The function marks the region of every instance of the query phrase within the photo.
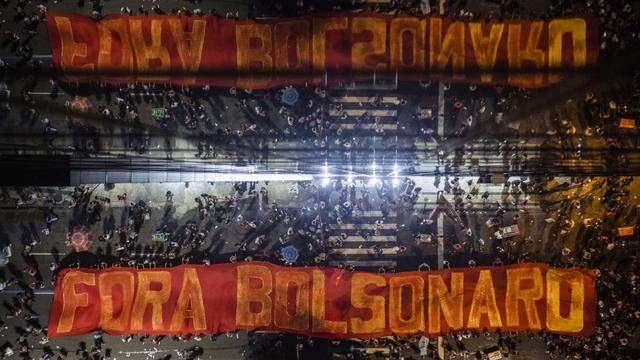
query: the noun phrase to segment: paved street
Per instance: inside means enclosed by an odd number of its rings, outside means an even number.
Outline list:
[[[3,243],[11,242],[13,255],[2,275],[6,278],[15,278],[27,284],[35,280],[22,272],[35,261],[45,284],[36,293],[38,299],[52,297],[50,266],[52,262],[61,266],[97,266],[102,262],[110,262],[119,256],[116,237],[103,242],[98,239],[109,227],[122,228],[126,225],[127,213],[133,210],[132,205],[144,202],[149,214],[140,228],[135,248],[130,256],[144,266],[161,266],[167,245],[152,240],[160,225],[167,225],[173,239],[178,238],[189,223],[196,223],[206,234],[200,246],[178,249],[174,262],[187,256],[193,261],[226,262],[233,256],[240,260],[249,254],[258,260],[261,254],[275,253],[283,245],[277,240],[287,233],[288,222],[307,206],[313,207],[317,195],[294,182],[256,183],[255,189],[268,188],[269,203],[276,203],[292,217],[279,225],[265,227],[264,221],[270,217],[268,205],[261,208],[263,193],[242,196],[238,202],[238,213],[243,214],[244,220],[259,222],[255,229],[244,227],[235,218],[228,224],[220,223],[213,214],[202,217],[195,198],[201,199],[204,193],[223,199],[237,193],[232,183],[213,183],[117,184],[107,187],[100,185],[87,187],[90,198],[111,199],[100,211],[98,220],[90,222],[93,241],[89,251],[97,256],[76,256],[66,241],[70,225],[90,215],[87,211],[68,207],[73,201],[74,188],[5,188],[1,207],[0,237]],[[437,192],[448,187],[441,183],[435,186],[435,178],[413,178],[409,186],[423,188],[413,208],[399,207],[383,215],[379,210],[364,211],[347,222],[329,224],[328,242],[342,241],[342,245],[326,253],[329,266],[343,266],[372,271],[382,269],[414,270],[424,263],[433,269],[437,268],[436,225],[425,225],[424,221],[437,206]],[[480,194],[487,192],[490,196],[484,201],[477,196],[472,198],[462,227],[448,216],[444,217],[444,259],[453,266],[466,266],[467,259],[474,258],[479,265],[494,262],[492,255],[500,242],[485,223],[494,216],[499,202],[506,211],[503,226],[517,224],[521,234],[512,239],[516,245],[531,247],[528,261],[545,261],[544,246],[524,239],[552,239],[547,234],[554,225],[543,221],[548,215],[539,204],[553,202],[536,195],[528,195],[527,205],[514,206],[515,201],[523,199],[504,192],[502,185],[474,184]],[[201,343],[205,349],[215,350],[212,354],[238,359],[248,340],[245,333],[240,333],[241,339],[228,338],[223,334],[215,344],[204,338]],[[313,183],[329,200],[328,209],[340,204],[337,183],[319,178]],[[59,219],[51,225],[49,236],[42,233],[48,211],[45,206],[47,198],[57,199],[52,211]],[[371,195],[371,208],[378,208],[381,201],[376,185],[356,180],[356,187],[367,190]],[[162,355],[163,344],[174,351],[173,342],[166,340],[159,346],[140,346],[134,351],[149,351],[150,357]],[[114,354],[126,354],[131,348],[115,338],[106,344]],[[71,347],[83,338],[73,338],[50,341],[49,346]],[[46,323],[47,311],[46,303],[38,300],[34,309],[42,323]],[[2,297],[10,303],[13,295],[22,291],[13,287],[4,290]],[[406,190],[407,183],[399,183],[392,187],[394,199]],[[476,193],[467,183],[471,178],[460,178],[462,191]],[[430,243],[417,244],[416,237],[420,233],[430,237]],[[266,230],[266,243],[257,244],[253,239]],[[547,194],[546,199],[564,196],[562,190]],[[24,254],[25,247],[35,237],[38,243]],[[377,256],[371,247],[381,248],[381,253]],[[448,201],[455,202],[453,195],[444,195]],[[577,236],[575,227],[567,236]],[[126,200],[118,200],[118,196],[126,193]],[[167,190],[172,192],[170,202],[166,196]],[[460,250],[453,248],[460,243],[464,245]],[[478,347],[492,342],[482,341]],[[302,261],[315,261],[304,257]]]
[[[8,263],[0,268],[0,358],[7,348],[26,359],[100,359],[326,359],[373,358],[376,351],[397,359],[478,359],[481,351],[497,347],[510,359],[637,359],[640,347],[637,272],[640,197],[638,130],[640,83],[636,64],[630,71],[623,59],[634,59],[634,53],[616,52],[613,46],[633,48],[637,40],[637,4],[490,0],[407,2],[372,0],[361,3],[223,0],[210,2],[157,0],[101,1],[101,14],[153,12],[158,5],[165,13],[200,9],[207,14],[241,18],[276,18],[288,15],[344,9],[417,16],[438,13],[454,18],[519,19],[559,17],[581,12],[596,14],[600,21],[601,58],[609,62],[586,72],[568,73],[556,85],[535,89],[476,84],[460,81],[399,81],[397,74],[376,72],[353,81],[337,81],[327,73],[322,81],[264,90],[209,86],[189,87],[147,83],[117,84],[63,82],[51,68],[51,48],[43,20],[29,26],[27,19],[46,10],[91,15],[96,1],[12,1],[0,3],[2,25],[0,93],[0,247],[9,249]],[[326,266],[377,273],[538,262],[554,266],[597,269],[598,333],[586,339],[528,332],[518,333],[459,332],[428,340],[428,355],[420,357],[419,336],[372,339],[323,340],[281,333],[243,331],[191,338],[105,335],[101,353],[95,351],[96,334],[50,339],[45,334],[57,272],[62,268],[120,266],[144,268],[192,264],[212,264],[255,260],[290,266]],[[91,242],[76,252],[75,233],[90,234]],[[287,245],[299,250],[299,258],[289,263],[282,254]],[[33,58],[25,62],[22,54],[31,51]]]

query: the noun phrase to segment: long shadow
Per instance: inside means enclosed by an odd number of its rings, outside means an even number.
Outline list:
[[[2,224],[0,224],[0,247],[4,247],[10,245],[11,243],[11,241],[9,235]]]
[[[39,232],[33,221],[30,221],[28,227],[28,228],[31,233],[32,238],[39,243],[40,241]]]
[[[205,251],[210,254],[215,255],[219,255],[224,246],[224,242],[222,237],[221,236],[223,229],[222,227],[219,227],[213,231],[211,238],[211,242],[209,246]]]
[[[21,226],[22,230],[20,238],[20,243],[23,245],[27,245],[31,243],[32,239],[32,233],[28,226],[23,224]]]
[[[7,268],[9,271],[16,279],[21,280],[24,278],[23,273],[21,270],[16,267],[13,263],[9,263],[8,265],[7,263]]]
[[[12,347],[12,345],[9,341],[5,341],[1,346],[0,344],[0,350],[3,354],[4,352],[7,348]]]
[[[143,249],[142,245],[138,243],[138,244],[135,245],[134,250],[134,254],[143,254]],[[135,258],[139,258],[141,256],[136,255],[132,256]]]
[[[2,304],[5,308],[5,309],[10,311],[10,309],[11,311],[13,306],[6,300],[2,302]]]
[[[60,253],[56,246],[52,247],[50,251],[54,260],[56,264],[60,262]]]

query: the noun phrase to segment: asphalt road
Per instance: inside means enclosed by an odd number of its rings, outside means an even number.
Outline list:
[[[455,138],[452,134],[472,116],[472,134],[484,131],[484,135],[457,139],[458,145],[444,145],[447,151],[444,161],[437,162],[437,151],[444,146],[440,142],[416,136],[424,128],[436,129],[435,124],[426,120],[419,122],[409,120],[417,105],[429,107],[436,103],[438,97],[433,88],[424,90],[398,90],[399,95],[410,99],[410,105],[398,109],[399,141],[385,153],[385,145],[380,138],[372,140],[373,146],[365,149],[363,154],[375,148],[379,155],[361,154],[356,162],[367,164],[385,154],[386,166],[390,167],[399,159],[403,166],[412,166],[416,172],[432,172],[436,165],[453,171],[484,170],[495,174],[522,171],[522,163],[512,160],[514,154],[526,154],[530,163],[543,153],[547,165],[554,165],[556,170],[586,163],[593,168],[605,165],[594,161],[597,155],[584,160],[560,158],[547,132],[555,126],[550,120],[551,114],[557,110],[580,125],[580,114],[574,103],[559,100],[557,108],[534,112],[517,123],[507,125],[494,122],[499,99],[492,88],[481,88],[474,92],[465,87],[454,87],[446,93],[446,137]],[[167,157],[192,159],[197,147],[198,131],[186,131],[182,125],[160,133],[149,115],[154,106],[140,101],[140,112],[145,115],[139,128],[133,129],[127,124],[111,124],[95,123],[101,134],[98,140],[101,148],[110,153],[139,156],[128,150],[125,136],[136,138],[150,137],[149,152],[143,156],[163,159]],[[258,356],[245,332],[239,332],[238,337],[222,334],[215,343],[208,338],[186,344],[165,339],[158,345],[152,345],[149,339],[143,344],[136,338],[130,343],[123,343],[119,337],[105,336],[105,348],[110,348],[113,359],[177,359],[179,350],[194,345],[201,346],[205,351],[204,359],[240,359],[246,356]],[[541,207],[538,199],[533,198],[528,207],[508,209],[505,219],[512,219],[505,225],[518,224],[522,234],[517,244],[529,250],[531,260],[546,262],[564,246],[574,249],[581,245],[579,225],[558,238],[553,224],[544,220],[556,217],[559,205],[550,200],[551,205]],[[25,85],[33,94],[41,119],[47,116],[60,131],[54,143],[61,153],[81,137],[66,128],[67,119],[61,108],[70,95],[63,89],[57,98],[50,98],[49,77],[8,74],[7,82],[16,96]],[[15,208],[8,201],[0,206],[0,235],[14,244],[11,266],[2,270],[5,277],[23,277],[30,280],[22,271],[26,265],[20,253],[22,249],[20,238],[31,222],[38,232],[44,221],[44,210],[36,207]],[[177,199],[183,199],[172,216],[178,225],[196,217],[190,192],[181,183],[171,185],[124,185],[132,198],[152,200],[154,209],[141,234],[142,243],[149,243],[155,224],[163,220],[161,208],[167,186],[172,186]],[[42,123],[25,123],[15,110],[0,126],[0,143],[20,146],[26,152],[40,153],[42,147]],[[61,207],[55,211],[60,218],[50,235],[33,251],[46,283],[49,277],[48,269],[56,251],[63,258],[72,251],[64,244],[66,225],[72,216],[71,210]],[[270,154],[271,166],[286,169],[306,165],[320,173],[323,157],[319,157],[311,145],[301,145],[295,141],[279,143],[279,153]],[[219,103],[204,104],[211,112],[216,106],[221,113],[219,124],[234,131],[243,123],[249,125],[254,118],[237,106],[238,100],[224,89],[214,96]],[[493,185],[490,209],[474,211],[465,218],[476,238],[486,240],[488,250],[496,247],[485,222],[495,214],[495,202],[503,200],[501,187]],[[212,251],[222,261],[235,252],[237,239],[245,235],[235,227],[225,229],[224,241],[209,239]],[[467,236],[446,217],[446,259],[452,263],[464,265],[469,254],[452,252],[451,245]],[[410,247],[412,254],[403,258],[402,264],[409,270],[424,260],[435,266],[435,247]],[[90,335],[52,340],[46,345],[58,353],[64,348],[73,355],[81,342],[91,345],[94,341]],[[524,350],[521,357],[527,359],[544,359],[544,344],[523,334],[521,346]],[[36,321],[46,325],[51,289],[48,283],[37,297],[33,310],[41,316]],[[239,11],[241,17],[246,15],[249,9],[246,3],[227,1],[208,2],[206,8],[213,6],[220,13]],[[417,221],[412,213],[397,222],[399,243],[411,245],[411,228]],[[25,322],[20,319],[8,319],[0,337],[13,345]],[[432,177],[419,179],[427,194],[421,199],[427,212],[434,208],[435,190]],[[90,14],[89,6],[79,7],[73,0],[60,3],[46,3],[50,10]],[[49,54],[50,50],[43,23],[31,43],[38,54]],[[578,221],[587,214],[604,217],[604,208],[596,203],[591,207],[571,210],[571,218]],[[272,184],[270,192],[292,207],[300,206],[300,199],[289,199],[285,184]],[[575,200],[595,190],[587,187],[556,192],[557,199],[570,197]],[[105,3],[104,14],[118,12],[121,6],[133,7],[129,1],[112,0]],[[470,349],[481,348],[495,342],[493,337],[482,337],[466,342]],[[1,29],[16,29],[19,25],[11,20],[13,9],[5,6],[0,17],[8,19]],[[495,5],[489,2],[469,1],[469,8],[481,11],[495,11]],[[156,2],[165,9],[175,6],[202,7],[183,1],[178,3],[160,0]],[[32,340],[29,358],[39,358],[43,346]],[[11,288],[0,294],[3,303],[11,303],[17,289]],[[108,102],[102,95],[88,92],[89,98],[95,106]],[[282,130],[287,120],[273,117],[268,125]],[[229,184],[217,184],[211,191],[230,194]],[[587,138],[585,147],[603,148],[606,144]],[[484,261],[492,262],[493,252],[487,251],[476,255]],[[115,218],[119,218],[125,209],[115,204],[111,210]],[[95,242],[91,252],[108,251],[105,245]],[[236,159],[242,151],[229,147],[229,159]],[[513,139],[513,130],[518,130],[521,138],[505,145],[504,139]],[[543,3],[537,1],[525,3],[534,11]],[[582,138],[568,136],[568,142],[575,146]],[[27,12],[36,11],[37,2],[27,4]],[[94,233],[99,234],[103,223],[93,225]],[[283,350],[279,355],[294,358],[295,354]],[[332,163],[340,164],[343,160],[338,153]],[[0,49],[1,56],[10,55],[7,47]],[[3,149],[4,153],[16,153],[13,147]],[[306,146],[307,154],[300,156],[298,150]],[[22,108],[19,98],[14,104],[15,109]],[[112,197],[123,189],[119,188],[110,193]],[[530,236],[534,243],[521,241]],[[461,109],[455,106],[457,100],[462,102]],[[578,124],[577,133],[586,130]],[[518,151],[511,151],[513,146],[521,147]],[[0,317],[7,310],[0,308]],[[148,7],[152,2],[142,2]],[[618,225],[625,225],[621,219]]]
[[[222,334],[214,341],[209,337],[204,337],[199,341],[192,340],[188,343],[173,340],[169,337],[164,338],[159,344],[152,344],[153,337],[140,341],[141,336],[136,336],[129,342],[123,341],[124,337],[112,336],[105,335],[102,355],[110,355],[110,359],[179,359],[184,358],[184,350],[196,346],[202,347],[203,354],[199,359],[244,359],[244,354],[248,349],[249,340],[246,332],[240,332],[231,335]],[[76,352],[84,343],[89,350],[94,344],[93,336],[87,335],[85,336],[72,336],[52,339],[46,344],[39,344],[40,337],[29,339],[30,351],[26,358],[33,359],[39,359],[43,354],[43,350],[47,348],[57,355],[62,354],[68,354],[67,358],[72,359],[80,358]],[[17,355],[19,349],[15,345],[19,334],[23,332],[25,323],[21,318],[6,320],[4,325],[9,327],[0,333],[0,344],[11,343]],[[49,306],[54,296],[48,294],[42,295],[36,295],[36,300],[33,305],[33,311],[41,315],[35,321],[42,326],[47,326]],[[2,293],[0,299],[3,304],[13,303],[15,295]],[[6,311],[3,305],[2,312]]]
[[[239,97],[231,96],[226,89],[214,90],[202,102],[216,127],[200,123],[196,130],[188,130],[179,124],[173,124],[163,131],[150,116],[154,107],[167,105],[159,102],[149,103],[139,97],[138,105],[142,120],[139,124],[103,122],[95,112],[99,105],[113,106],[113,97],[100,93],[64,86],[55,98],[50,96],[50,77],[33,73],[8,73],[5,81],[13,93],[12,102],[14,109],[0,124],[0,142],[5,143],[4,153],[14,153],[18,147],[23,154],[68,154],[92,140],[101,154],[156,159],[193,159],[200,140],[214,128],[227,128],[233,133],[243,126],[257,125],[259,134],[250,134],[240,141],[220,142],[217,149],[219,156],[215,161],[227,164],[240,160],[255,159],[270,169],[315,171],[320,169],[323,159],[339,170],[346,171],[342,148],[336,148],[320,158],[313,153],[317,150],[311,143],[302,143],[295,137],[280,139],[277,144],[269,139],[286,128],[286,118],[275,115],[257,121],[250,109],[262,103],[260,95],[249,97],[247,108],[239,106]],[[412,85],[388,92],[408,102],[397,109],[397,130],[385,132],[385,140],[360,131],[357,136],[368,137],[369,145],[355,151],[350,163],[353,167],[377,159],[380,166],[384,162],[389,173],[395,163],[403,169],[414,174],[432,174],[436,171],[455,173],[498,173],[525,171],[539,173],[552,166],[559,171],[566,171],[570,163],[559,157],[560,152],[544,151],[548,158],[544,164],[536,162],[540,155],[540,146],[548,137],[549,123],[544,121],[545,113],[531,113],[528,121],[521,119],[512,123],[500,123],[494,119],[500,110],[500,96],[493,87],[481,87],[473,92],[465,86],[455,85],[445,93],[445,130],[443,134],[433,134],[437,141],[423,139],[425,130],[438,130],[434,119],[412,120],[416,107],[431,108],[438,102],[436,83],[426,90]],[[93,135],[68,129],[64,103],[77,93],[87,95],[94,107],[86,121],[98,131]],[[245,2],[217,1],[207,4],[206,8],[213,7],[221,14],[231,11],[244,18],[249,12],[250,6]],[[32,95],[39,116],[33,122],[22,119],[18,110],[25,108],[19,93],[22,88]],[[51,54],[44,24],[40,24],[38,34],[29,42],[39,55]],[[77,2],[66,1],[58,3],[47,3],[47,9],[55,11],[66,11],[90,15],[90,6],[79,7]],[[44,118],[48,119],[58,132],[49,149],[43,146],[46,141],[42,135]],[[479,13],[493,13],[497,7],[491,2],[471,1],[466,4],[469,10]],[[122,6],[133,7],[130,2],[120,1],[105,2],[103,13],[118,13]],[[528,11],[535,12],[545,7],[545,1],[535,1],[524,5]],[[8,16],[3,29],[19,30],[21,23]],[[141,2],[147,7],[157,3],[166,10],[177,5],[169,1]],[[281,104],[265,101],[271,113],[277,113]],[[470,124],[461,138],[453,136],[462,124]],[[130,148],[145,143],[146,152],[141,155]],[[194,9],[203,5],[182,1],[179,5]],[[363,91],[366,96],[384,95],[385,91]],[[26,13],[37,11],[36,3],[28,3]],[[11,50],[5,46],[0,51],[3,58],[11,54]],[[436,161],[438,150],[444,150],[443,162]],[[15,11],[10,7],[5,7],[2,13],[10,15]],[[338,90],[330,94],[336,98],[345,92]],[[517,140],[512,140],[516,130],[521,137]],[[301,89],[303,95],[312,89]],[[603,145],[591,142],[597,148]]]
[[[72,250],[65,243],[68,224],[79,217],[68,206],[67,202],[57,205],[54,210],[59,219],[52,227],[50,234],[46,236],[38,232],[44,225],[45,210],[41,206],[43,201],[37,200],[15,209],[16,193],[11,189],[6,189],[6,198],[0,205],[0,237],[11,242],[13,253],[10,264],[3,269],[3,277],[20,279],[27,284],[35,280],[24,273],[26,258],[22,254],[24,240],[35,232],[43,241],[33,248],[31,255],[37,263],[45,282],[45,288],[40,290],[33,310],[40,315],[39,322],[45,325],[52,288],[48,282],[51,276],[49,268],[52,261],[64,264],[75,258]],[[92,194],[112,198],[113,204],[102,212],[102,219],[107,219],[111,213],[115,219],[121,219],[126,210],[125,203],[116,200],[116,195],[127,192],[128,201],[144,200],[151,208],[151,215],[141,228],[138,245],[140,252],[147,245],[155,245],[151,236],[158,223],[174,223],[177,228],[191,220],[199,221],[193,198],[204,192],[221,196],[234,194],[230,183],[217,183],[213,186],[195,182],[187,188],[183,183],[173,184],[119,184],[110,190],[98,185]],[[408,246],[408,251],[398,257],[398,271],[413,270],[422,262],[427,262],[433,269],[437,268],[435,247],[430,245],[415,246],[412,235],[417,229],[418,220],[411,210],[398,217],[398,244]],[[483,210],[474,211],[466,220],[470,225],[475,238],[486,238],[486,251],[475,254],[478,264],[492,262],[492,235],[484,224],[495,212],[495,201],[512,201],[494,185],[486,185],[481,190],[491,191],[488,207]],[[214,262],[227,262],[229,256],[237,253],[236,243],[243,238],[252,239],[256,234],[245,233],[234,222],[206,240],[201,248]],[[519,209],[505,205],[508,211],[506,219],[518,213],[521,220],[517,221],[522,233],[521,238],[542,236],[545,213],[538,207],[536,199],[532,199],[530,204]],[[126,356],[128,351],[134,359],[144,353],[156,358],[170,354],[162,351],[181,349],[166,338],[160,346],[151,347],[148,343],[139,345],[136,340],[129,344],[122,343],[118,337],[112,338],[107,336],[107,346],[113,349],[111,353]],[[218,342],[212,343],[208,338],[196,344],[212,351],[212,358],[239,358],[248,338],[241,332],[241,338],[234,340],[220,335]],[[469,253],[459,253],[452,250],[452,245],[469,237],[457,228],[452,220],[445,216],[445,259],[453,266],[465,266]],[[288,183],[276,183],[268,185],[271,198],[284,207],[308,206],[309,195],[302,191],[296,199],[288,191]],[[435,206],[435,188],[431,179],[416,179],[416,186],[424,187],[424,193],[417,208],[429,213]],[[94,241],[89,251],[95,254],[106,254],[113,253],[114,244],[96,241],[97,236],[103,232],[103,220],[91,225]],[[52,339],[48,345],[53,349],[58,346],[74,351],[81,340],[91,345],[92,336]],[[164,215],[165,193],[168,189],[174,193],[173,206],[169,221]],[[268,247],[278,246],[278,233],[286,232],[286,225],[270,230]],[[25,325],[22,320],[10,319],[6,321],[10,329],[2,333],[10,337],[20,330],[16,327]],[[4,290],[3,299],[10,303],[18,288],[14,287]],[[378,202],[376,191],[371,188],[373,206]],[[32,342],[33,354],[38,354],[39,345]],[[62,189],[61,194],[67,193],[72,189]],[[544,260],[544,254],[539,254],[539,259]],[[43,189],[41,197],[48,192]],[[397,186],[395,192],[402,190]]]

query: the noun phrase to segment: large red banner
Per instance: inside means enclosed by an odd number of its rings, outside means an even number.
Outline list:
[[[443,76],[452,79],[487,83],[498,82],[530,87],[541,86],[560,78],[554,71],[583,68],[596,63],[599,48],[596,19],[587,15],[547,20],[467,21],[433,16],[423,18],[360,13],[337,13],[261,21],[245,20],[241,21],[209,16],[107,16],[98,21],[88,17],[72,14],[47,12],[47,24],[55,66],[70,78],[88,78],[97,81],[122,82],[131,80],[236,86],[246,88],[264,88],[302,82],[320,82],[353,79],[359,74],[384,73],[397,73],[400,78],[412,80]]]
[[[184,265],[172,268],[138,269],[117,267],[105,269],[65,269],[59,275],[48,327],[49,336],[79,335],[100,329],[110,334],[146,333],[153,334],[184,334],[217,333],[239,329],[251,330],[258,329],[297,333],[316,337],[365,338],[397,334],[418,334],[435,335],[463,329],[482,331],[500,329],[504,331],[541,330],[568,335],[587,336],[595,331],[596,299],[594,273],[586,269],[563,269],[530,263],[501,267],[484,267],[421,272],[381,273],[351,272],[334,268],[305,267],[301,268],[284,267],[262,262],[244,262],[214,265]]]

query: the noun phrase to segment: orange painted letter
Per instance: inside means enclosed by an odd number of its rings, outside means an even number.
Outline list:
[[[207,329],[206,316],[201,287],[196,268],[186,268],[183,275],[182,289],[178,298],[171,323],[170,330],[176,332],[181,330],[184,323],[185,319],[192,319],[194,330],[201,331]]]
[[[348,30],[348,19],[345,17],[330,17],[326,18],[313,18],[312,43],[312,57],[313,69],[316,71],[326,71],[326,34],[328,31],[339,30]]]
[[[303,331],[309,329],[310,304],[310,277],[308,273],[295,271],[280,271],[275,274],[276,282],[276,289],[274,309],[274,320],[277,327],[288,329]],[[295,302],[295,311],[291,315],[287,310],[289,306],[288,300],[289,288],[290,283],[296,285]]]
[[[389,39],[390,51],[391,70],[425,71],[425,48],[426,26],[426,20],[422,19],[406,17],[402,17],[393,19],[390,24],[390,35]],[[405,34],[411,34],[411,39],[410,45],[405,47]],[[405,61],[407,57],[411,61]],[[411,57],[407,56],[410,51]]]
[[[440,275],[428,275],[428,321],[429,325],[428,332],[431,334],[437,334],[441,332],[441,316],[440,311],[442,308],[442,314],[449,327],[454,330],[462,329],[463,325],[464,284],[464,273],[460,272],[453,272],[451,275],[451,290],[449,290]]]
[[[272,50],[272,35],[271,26],[267,24],[237,24],[236,29],[237,57],[237,66],[239,71],[255,70],[270,71],[273,66],[273,59],[271,54]],[[251,65],[256,63],[260,64],[257,69]]]
[[[320,270],[312,270],[313,283],[312,324],[312,328],[313,332],[344,334],[347,332],[347,325],[346,321],[334,321],[326,320],[325,305],[325,274]]]
[[[273,288],[272,274],[268,267],[259,265],[239,265],[236,270],[237,272],[237,294],[236,317],[236,325],[250,327],[270,326],[272,319],[272,302],[271,295]],[[260,304],[260,310],[256,312],[252,311],[251,304]],[[251,286],[251,280],[258,280],[261,285],[257,288]]]
[[[171,273],[167,271],[141,271],[137,273],[138,283],[134,304],[132,309],[131,326],[131,333],[144,330],[150,330],[144,324],[144,316],[148,306],[152,307],[151,321],[152,325],[152,330],[162,330],[164,325],[163,314],[163,304],[169,300],[171,292]],[[160,285],[160,290],[151,290],[151,284]]]
[[[236,31],[237,57],[236,55],[237,67],[240,74],[238,86],[248,88],[266,85],[270,79],[269,75],[273,68],[272,47],[272,32],[270,24],[236,24]]]
[[[562,67],[563,50],[563,36],[567,34],[571,34],[572,44],[572,60],[570,67],[582,67],[586,66],[587,56],[586,29],[587,28],[586,21],[580,18],[572,18],[568,19],[555,19],[550,21],[548,27],[549,42],[548,55],[549,53],[548,68],[555,69]]]
[[[192,25],[192,32],[185,31],[181,21],[179,19],[171,18],[167,20],[176,45],[177,51],[181,61],[182,69],[185,71],[197,71],[200,66],[205,37],[206,25],[206,20],[193,20]]]
[[[130,319],[134,293],[134,274],[128,271],[116,271],[114,272],[108,272],[100,274],[98,279],[101,304],[101,311],[100,326],[103,330],[110,331],[122,332],[128,329]],[[122,293],[122,298],[115,302],[113,296],[113,287],[120,286]],[[120,315],[115,316],[116,312]],[[120,305],[119,308],[116,304]]]
[[[480,328],[481,316],[485,313],[489,320],[489,326],[498,328],[502,326],[502,321],[496,301],[495,292],[491,272],[490,270],[480,270],[478,280],[474,292],[472,301],[469,312],[469,317],[467,323],[467,328]]]
[[[171,62],[169,52],[167,48],[162,45],[162,26],[163,20],[151,20],[150,32],[151,44],[147,45],[145,38],[141,20],[133,19],[129,21],[130,25],[130,33],[138,71],[141,72],[168,72],[171,67]],[[155,60],[156,65],[152,66],[152,60]]]
[[[61,46],[60,57],[60,66],[62,70],[81,71],[90,71],[94,69],[94,64],[76,65],[74,61],[76,57],[87,57],[88,53],[87,43],[75,41],[72,27],[70,19],[68,17],[56,16],[55,21],[57,30],[60,37]]]
[[[389,293],[389,326],[393,332],[401,334],[410,334],[424,331],[424,278],[417,276],[400,276],[389,279],[390,288]],[[402,292],[404,287],[411,288],[411,298],[410,302],[411,308],[410,317],[406,320],[402,315]]]
[[[481,76],[481,80],[484,82],[490,82],[492,79],[491,71],[493,71],[497,56],[498,48],[501,41],[504,29],[504,24],[498,23],[490,25],[489,35],[485,36],[482,29],[482,22],[472,22],[468,24],[472,44],[474,51],[474,56],[480,70],[482,71]]]
[[[540,21],[535,21],[528,24],[529,30],[524,48],[521,46],[521,34],[522,24],[512,24],[508,25],[507,47],[507,56],[508,64],[510,69],[523,69],[523,68],[536,70],[544,68],[546,57],[546,53],[538,47],[543,28],[544,22]],[[518,86],[531,86],[537,84],[542,84],[544,80],[543,74],[535,73],[523,74],[509,74],[508,83]],[[522,64],[525,60],[529,65]]]
[[[369,70],[385,70],[387,67],[387,63],[379,62],[372,64],[367,63],[367,58],[372,55],[384,56],[386,54],[387,22],[385,19],[373,17],[354,17],[351,26],[352,33],[357,33],[368,32],[372,34],[371,41],[353,43],[351,52],[352,58],[352,70],[358,71]]]
[[[450,24],[447,29],[442,40],[442,33],[443,21],[441,18],[433,17],[430,20],[430,39],[429,43],[430,47],[429,55],[430,61],[430,67],[432,70],[443,71],[451,61],[452,65],[452,69],[457,72],[465,70],[465,46],[464,42],[465,28],[465,24],[460,21],[455,21]]]
[[[281,71],[305,71],[309,69],[310,65],[310,25],[308,21],[304,20],[297,20],[293,21],[282,22],[275,25],[275,40],[274,44],[275,62],[275,69]],[[295,59],[290,59],[290,45],[294,46]]]
[[[72,330],[75,318],[75,312],[77,308],[89,306],[89,296],[87,292],[79,293],[76,292],[75,287],[78,284],[82,284],[91,286],[95,286],[95,274],[89,273],[74,271],[64,275],[62,282],[62,308],[57,328],[57,333],[64,333]]]
[[[383,276],[366,273],[355,273],[351,279],[351,305],[355,308],[367,309],[371,314],[370,320],[364,320],[360,318],[350,318],[350,325],[352,333],[373,333],[385,331],[385,298],[381,295],[370,295],[365,292],[365,288],[369,285],[373,285],[377,287],[382,287],[386,286],[386,280]]]
[[[549,269],[546,274],[547,288],[547,316],[546,321],[548,330],[560,332],[580,332],[584,326],[584,305],[585,299],[584,292],[585,290],[583,274],[575,270],[571,270]],[[565,299],[561,304],[560,291],[561,285],[569,286],[570,294],[569,302]],[[560,308],[562,304],[570,309],[567,317],[562,317]]]
[[[528,321],[525,325],[528,329],[539,330],[542,328],[535,302],[543,298],[544,293],[542,274],[539,267],[521,268],[507,269],[507,286],[505,304],[506,320],[507,326],[514,327],[520,326],[519,305],[519,301],[523,302]],[[532,287],[525,289],[520,288],[522,281],[528,281],[532,282]]]
[[[103,71],[132,71],[134,64],[134,56],[132,52],[127,24],[123,18],[116,18],[115,19],[103,20],[98,23],[98,27],[100,39],[100,45],[98,57],[98,70]],[[120,55],[118,60],[114,62],[113,55],[113,48],[116,41],[119,43],[119,51]]]

